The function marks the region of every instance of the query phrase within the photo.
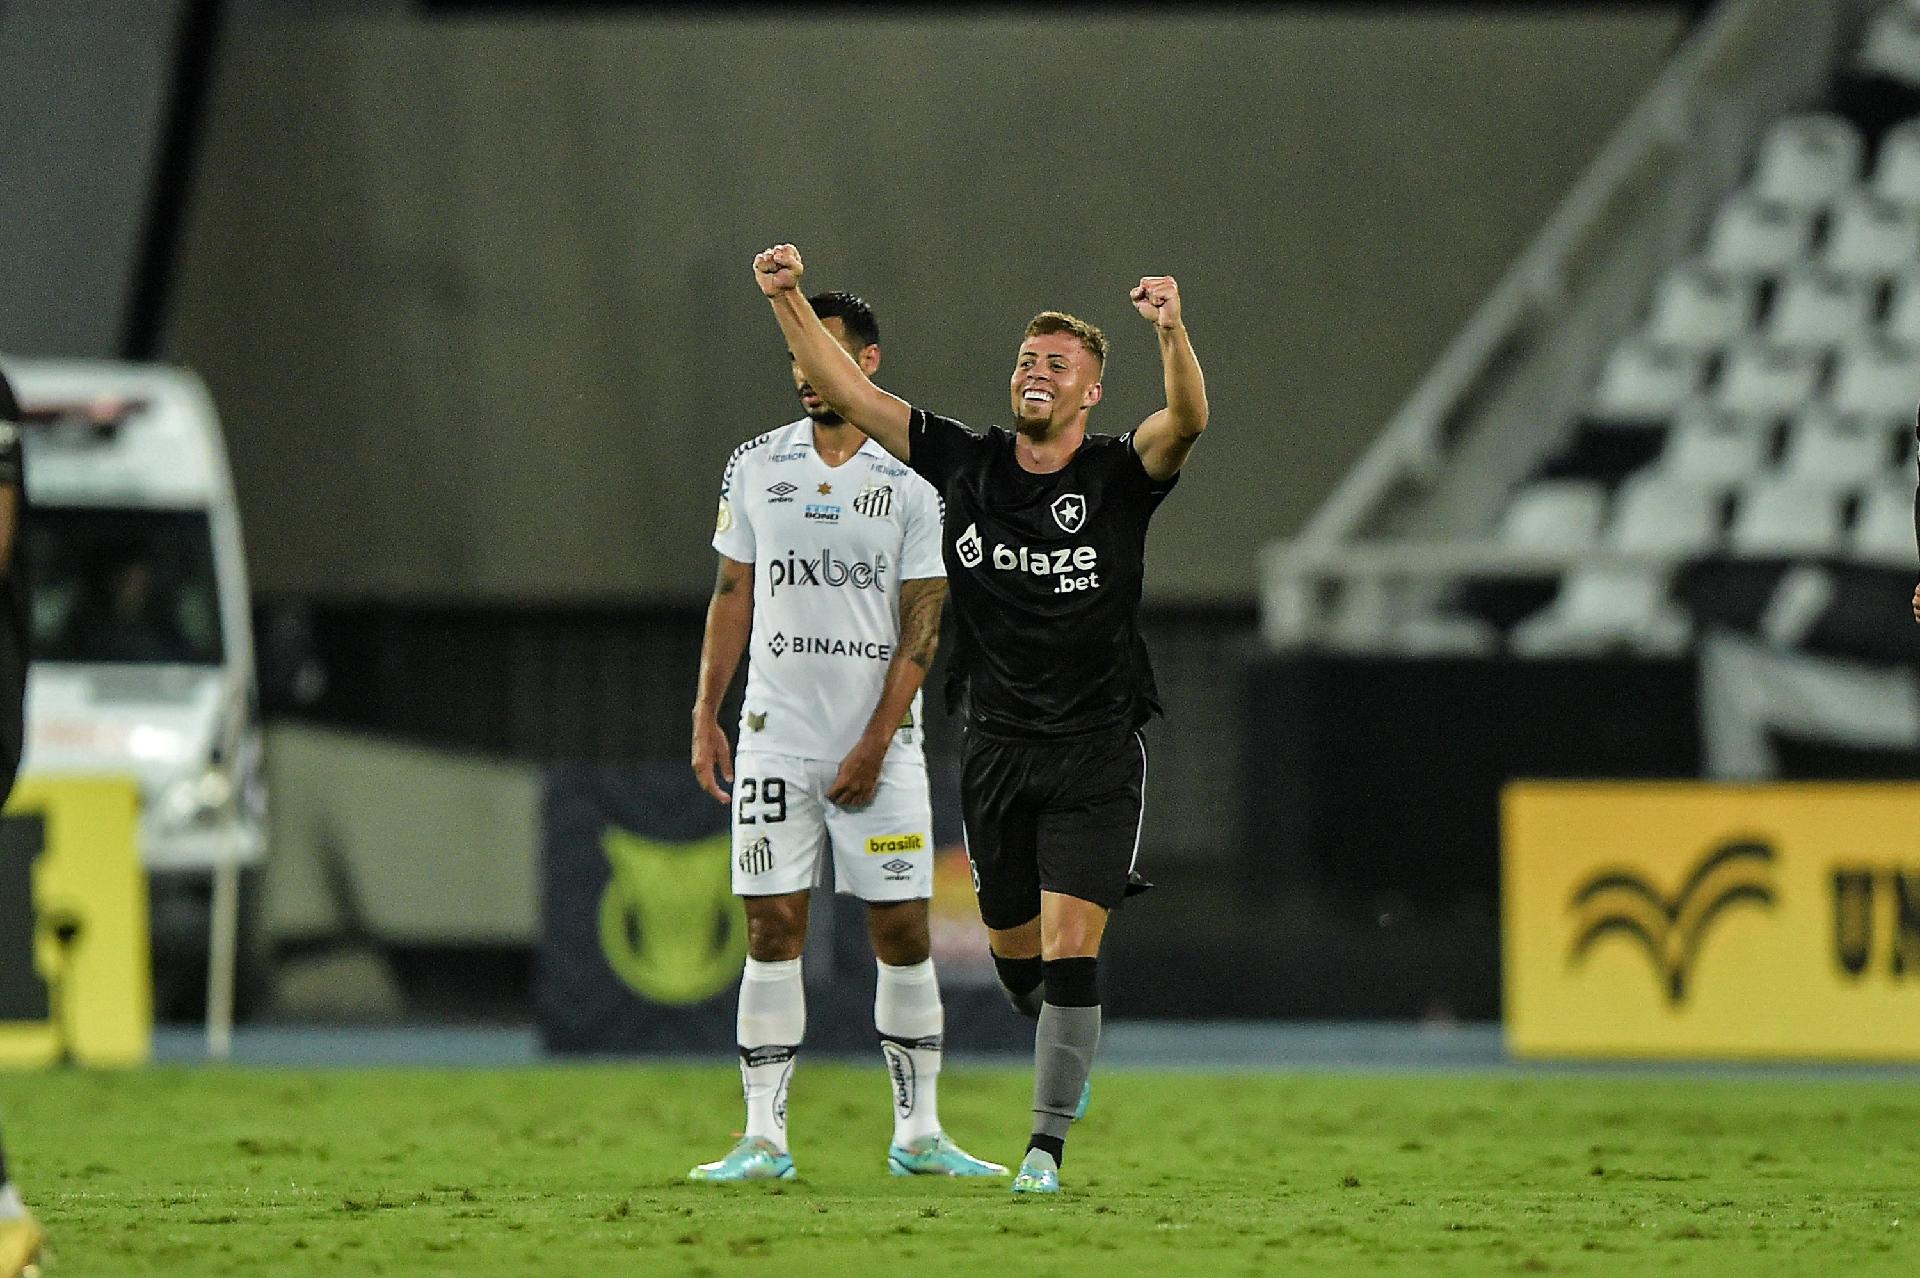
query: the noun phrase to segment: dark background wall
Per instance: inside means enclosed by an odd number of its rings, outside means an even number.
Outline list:
[[[1260,545],[1297,527],[1360,451],[1654,75],[1681,33],[1682,15],[1660,10],[1073,14],[1063,9],[936,16],[611,14],[569,19],[249,18],[225,31],[185,224],[169,353],[209,378],[230,430],[257,588],[267,595],[459,601],[698,600],[711,578],[707,533],[719,469],[734,443],[795,415],[782,349],[747,271],[751,252],[778,238],[807,250],[810,286],[856,288],[877,304],[888,339],[882,381],[897,392],[982,425],[1003,413],[1006,373],[1020,327],[1035,309],[1063,305],[1107,327],[1117,343],[1097,428],[1122,431],[1157,404],[1155,351],[1124,290],[1148,270],[1180,275],[1213,395],[1216,427],[1182,491],[1157,521],[1151,600],[1249,599]]]
[[[68,0],[5,0],[0,3],[0,146],[4,147],[4,180],[0,180],[0,354],[113,357],[123,353],[152,214],[149,200],[155,186],[170,102],[174,51],[186,0],[143,0],[139,3],[72,3]]]

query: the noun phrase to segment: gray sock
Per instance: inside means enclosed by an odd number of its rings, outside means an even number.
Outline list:
[[[1101,1029],[1101,1006],[1062,1006],[1046,1002],[1040,1012],[1035,1042],[1034,1133],[1065,1140],[1083,1089],[1091,1071]]]

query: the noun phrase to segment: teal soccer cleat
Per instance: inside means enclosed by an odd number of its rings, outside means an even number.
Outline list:
[[[743,1137],[729,1153],[718,1161],[699,1165],[688,1173],[688,1180],[712,1183],[733,1183],[755,1180],[794,1179],[797,1173],[793,1159],[764,1138]]]
[[[1008,1169],[1002,1165],[974,1157],[959,1147],[942,1131],[908,1145],[891,1145],[888,1154],[889,1171],[896,1176],[921,1175],[943,1175],[955,1177],[1005,1176]]]
[[[1015,1194],[1057,1194],[1061,1191],[1058,1166],[1053,1157],[1044,1151],[1036,1149],[1029,1149],[1012,1184],[1011,1192]]]

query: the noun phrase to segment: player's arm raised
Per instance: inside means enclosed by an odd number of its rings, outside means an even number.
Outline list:
[[[783,243],[762,252],[754,258],[755,281],[769,301],[795,359],[810,386],[843,417],[904,463],[909,458],[909,427],[912,409],[906,402],[876,386],[821,323],[798,286],[805,269],[797,248]]]
[[[905,580],[901,586],[899,642],[892,657],[878,703],[859,741],[843,760],[826,797],[843,807],[860,807],[872,801],[887,750],[932,665],[938,645],[941,615],[948,586],[944,577]]]
[[[714,776],[716,769],[729,784],[735,779],[728,739],[718,720],[718,712],[750,637],[753,612],[753,565],[721,556],[707,615],[702,644],[697,699],[692,712],[692,768],[701,787],[723,804],[731,801],[728,792],[722,789]]]
[[[1177,283],[1172,276],[1144,276],[1129,295],[1138,312],[1155,324],[1162,364],[1166,407],[1150,415],[1134,432],[1134,446],[1150,476],[1157,480],[1169,480],[1180,470],[1208,423],[1209,412],[1204,378],[1181,315],[1181,301]]]

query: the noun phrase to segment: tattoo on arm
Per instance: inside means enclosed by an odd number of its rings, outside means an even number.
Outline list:
[[[908,580],[902,587],[900,649],[907,657],[926,670],[931,668],[938,646],[941,614],[948,586],[944,579]]]

